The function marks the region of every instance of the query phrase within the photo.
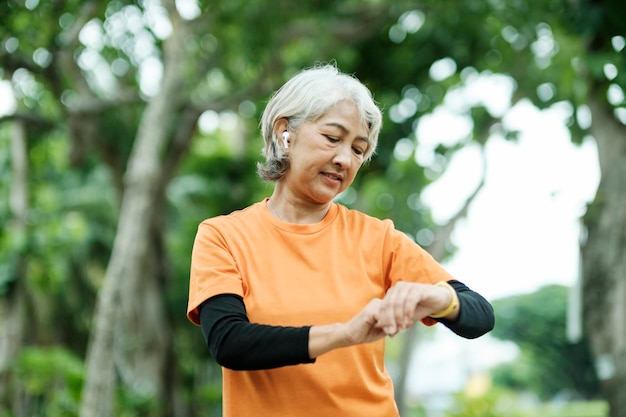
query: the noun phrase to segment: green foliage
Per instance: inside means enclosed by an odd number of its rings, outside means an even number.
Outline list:
[[[20,381],[21,387],[31,399],[26,406],[31,410],[28,415],[52,417],[73,416],[77,415],[80,396],[83,380],[83,361],[75,354],[64,347],[31,347],[23,350],[12,370]]]
[[[23,233],[15,232],[11,234],[9,228],[5,228],[3,232],[0,232],[0,297],[5,296],[8,294],[19,276],[22,259],[26,245],[26,239]]]
[[[533,392],[539,384],[538,379],[537,365],[534,363],[533,358],[527,351],[522,351],[519,356],[514,362],[504,363],[497,366],[490,371],[495,385],[509,388],[518,392],[531,391]]]
[[[496,382],[515,389],[525,387],[544,398],[549,398],[562,393],[589,399],[597,396],[599,387],[587,339],[572,343],[567,340],[566,333],[567,298],[568,289],[558,284],[544,287],[533,293],[510,297],[493,302],[497,325],[491,335],[504,340],[510,340],[518,344],[522,351],[521,357],[512,364],[503,365],[495,370],[495,378]]]
[[[140,417],[153,414],[161,408],[160,401],[163,400],[142,395],[127,387],[120,386],[117,390],[117,394],[116,409],[114,415],[117,417]]]
[[[445,413],[445,417],[525,417],[525,414],[521,412],[517,406],[518,397],[512,392],[494,389],[488,392],[484,395],[473,396],[469,396],[465,394],[457,394],[455,397],[455,404],[450,412]]]
[[[14,226],[15,221],[10,210],[9,202],[10,198],[2,198],[0,201],[0,223],[2,226],[0,229],[0,297],[7,296],[13,287],[19,276],[20,265],[22,257],[26,250],[27,238],[22,230]],[[0,127],[0,195],[9,197],[11,180],[10,147],[9,129]]]

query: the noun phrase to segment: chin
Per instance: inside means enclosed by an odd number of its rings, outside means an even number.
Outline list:
[[[312,199],[315,202],[319,204],[326,204],[333,201],[339,194],[336,194],[332,195],[325,195],[321,196],[319,195]]]

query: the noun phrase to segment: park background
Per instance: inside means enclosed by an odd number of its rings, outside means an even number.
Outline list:
[[[260,156],[259,116],[272,91],[299,70],[319,62],[333,62],[369,86],[386,115],[378,153],[337,202],[388,219],[441,260],[454,275],[493,301],[497,323],[492,334],[470,342],[452,336],[443,327],[415,327],[389,341],[387,356],[403,417],[519,416],[626,417],[626,126],[626,5],[617,0],[368,1],[24,0],[10,0],[0,3],[0,414],[4,417],[220,416],[221,374],[203,344],[201,332],[185,319],[190,253],[197,225],[202,219],[239,209],[272,193],[256,176],[255,165]]]

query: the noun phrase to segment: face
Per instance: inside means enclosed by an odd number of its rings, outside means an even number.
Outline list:
[[[328,203],[351,184],[363,162],[365,154],[369,146],[367,126],[360,119],[358,111],[354,104],[343,100],[315,121],[305,123],[295,132],[291,132],[291,138],[288,150],[290,157],[290,169],[282,180],[293,197],[312,203]]]

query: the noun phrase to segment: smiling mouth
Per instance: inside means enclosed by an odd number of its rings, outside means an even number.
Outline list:
[[[333,180],[338,181],[342,181],[343,178],[341,176],[328,173],[323,172],[322,174],[327,177]]]

